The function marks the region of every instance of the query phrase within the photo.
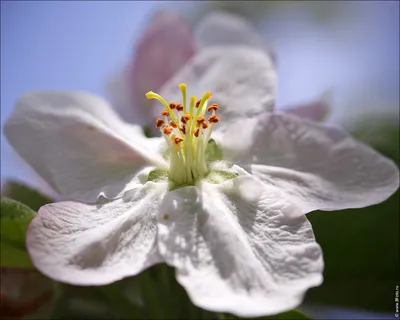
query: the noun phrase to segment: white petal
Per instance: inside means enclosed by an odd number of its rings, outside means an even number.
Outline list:
[[[156,213],[159,202],[163,195],[164,186],[156,188],[152,182],[140,188],[129,192],[122,199],[91,205],[75,202],[61,202],[44,206],[39,211],[28,227],[27,238],[27,246],[33,263],[44,274],[58,281],[79,285],[101,285],[110,283],[126,277],[136,275],[146,268],[161,261],[156,245]]]
[[[213,12],[209,14],[200,22],[195,31],[195,34],[198,45],[202,50],[207,50],[210,46],[233,45],[243,45],[250,46],[262,49],[269,53],[272,59],[274,59],[272,52],[268,50],[267,46],[264,40],[245,19],[242,18],[238,15],[226,12],[220,11],[218,12]]]
[[[187,187],[168,193],[162,201],[158,229],[158,247],[165,261],[177,269],[177,279],[186,289],[193,303],[202,308],[218,312],[227,312],[246,317],[276,314],[293,308],[300,304],[304,293],[308,288],[321,284],[323,264],[320,247],[316,244],[310,224],[305,217],[287,220],[282,212],[286,211],[297,210],[295,206],[281,200],[275,191],[264,190],[261,182],[257,182],[251,176],[242,176],[229,181],[219,186],[214,186],[204,183],[201,188]]]
[[[163,163],[161,157],[157,155],[155,149],[160,140],[145,139],[139,128],[122,122],[103,99],[84,93],[50,92],[34,92],[24,95],[19,99],[11,116],[5,124],[5,134],[10,143],[15,149],[57,193],[66,198],[82,201],[94,202],[101,195],[111,198],[119,196],[128,189],[128,185],[138,170],[152,163]]]
[[[201,51],[196,55],[161,88],[161,95],[169,101],[180,102],[182,99],[178,84],[182,82],[186,83],[188,88],[188,96],[193,95],[199,98],[207,91],[211,91],[213,96],[209,101],[220,105],[219,113],[223,121],[229,122],[231,118],[235,118],[245,115],[254,115],[266,111],[272,111],[274,106],[276,86],[276,74],[270,57],[263,50],[244,46],[214,47]],[[157,105],[154,116],[158,116],[162,107]]]
[[[297,117],[283,114],[266,114],[257,118],[243,120],[225,131],[214,137],[225,147],[225,155],[233,161],[244,164],[253,164],[246,170],[260,178],[268,185],[276,186],[281,189],[287,199],[301,206],[303,214],[318,209],[325,210],[338,210],[348,208],[358,208],[378,203],[385,200],[396,191],[399,185],[399,172],[397,166],[391,161],[364,144],[353,139],[346,133],[339,129],[326,126]]]

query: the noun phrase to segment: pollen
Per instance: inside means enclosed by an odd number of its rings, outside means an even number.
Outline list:
[[[173,128],[169,126],[165,126],[163,129],[163,133],[166,135],[172,134],[171,133],[173,130]]]
[[[211,124],[215,124],[219,122],[219,116],[217,115],[211,115],[208,119],[208,120]]]
[[[213,111],[217,111],[218,109],[218,104],[214,103],[215,104],[210,105],[207,110],[209,112]]]
[[[173,121],[170,121],[169,125],[174,128],[177,128],[177,124]]]
[[[157,118],[156,121],[156,128],[161,128],[161,126],[165,124],[165,121],[160,118]]]
[[[183,141],[184,139],[180,137],[175,137],[174,139],[174,143],[177,145]]]
[[[168,116],[169,114],[168,110],[166,109],[164,109],[161,113],[162,116]]]

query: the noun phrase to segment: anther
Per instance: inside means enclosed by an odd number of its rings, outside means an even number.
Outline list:
[[[176,109],[177,105],[176,103],[172,102],[170,102],[169,105],[172,110]]]
[[[161,126],[165,124],[165,121],[159,118],[157,118],[156,121],[156,128],[160,128]]]
[[[215,102],[214,104],[210,105],[207,110],[209,112],[213,111],[212,110],[216,111],[218,110],[218,106]]]
[[[205,120],[204,117],[197,117],[196,121],[197,123],[197,125],[198,127],[203,124]]]
[[[166,109],[164,109],[161,113],[162,116],[168,116],[169,114],[168,110]]]
[[[177,128],[177,124],[173,121],[170,121],[169,125],[174,128]]]
[[[163,133],[166,135],[172,134],[171,133],[173,130],[173,128],[169,126],[165,126],[163,129]]]
[[[186,129],[185,125],[183,125],[178,129],[184,134],[186,134]]]
[[[218,115],[211,115],[208,119],[209,122],[213,124],[215,124],[219,122],[219,118]]]
[[[198,128],[196,128],[194,132],[194,136],[197,137],[199,136],[199,133],[200,129]]]
[[[195,106],[197,108],[198,108],[201,102],[200,98],[199,100],[196,101]]]
[[[208,124],[205,120],[202,125],[202,128],[205,129],[208,127]]]
[[[179,112],[184,110],[184,106],[181,104],[177,104],[176,106],[176,110]]]
[[[181,117],[181,122],[184,124],[188,123],[186,122],[190,120],[190,114],[188,113],[186,114],[185,115]]]
[[[179,137],[175,137],[174,139],[174,143],[177,144],[178,144],[183,141],[183,138]]]

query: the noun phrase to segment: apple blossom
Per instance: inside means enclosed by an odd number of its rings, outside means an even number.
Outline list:
[[[103,285],[134,275],[155,264],[165,262],[176,269],[176,279],[186,290],[194,304],[208,310],[232,313],[241,316],[259,316],[279,313],[294,308],[300,304],[307,289],[321,284],[323,265],[322,252],[314,237],[311,225],[304,215],[314,209],[332,210],[361,207],[384,201],[398,188],[399,178],[398,169],[392,162],[365,145],[354,140],[343,131],[289,115],[265,111],[246,117],[223,118],[218,105],[208,103],[212,93],[206,91],[199,100],[188,96],[185,84],[179,84],[182,101],[168,102],[154,92],[147,92],[147,98],[159,100],[164,108],[155,124],[163,137],[146,139],[139,127],[123,122],[104,100],[85,93],[71,92],[32,92],[21,97],[5,126],[5,133],[12,146],[55,190],[70,200],[43,206],[30,224],[27,235],[27,246],[34,265],[46,275],[59,281],[81,285]],[[253,94],[264,93],[255,83],[249,82],[249,96],[244,89],[238,94],[227,95],[222,88],[230,89],[228,85],[220,88],[221,100],[238,113],[239,109],[261,110],[271,95],[257,101]]]

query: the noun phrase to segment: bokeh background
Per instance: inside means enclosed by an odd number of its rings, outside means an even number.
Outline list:
[[[345,128],[364,141],[399,163],[399,1],[200,1],[158,2],[146,1],[1,1],[1,126],[8,117],[18,96],[27,91],[56,89],[86,91],[107,97],[107,84],[112,76],[132,58],[135,43],[152,14],[159,10],[171,10],[177,12],[193,27],[206,13],[216,10],[225,10],[239,14],[248,19],[276,53],[279,85],[277,105],[283,108],[291,106],[300,101],[314,100],[329,91],[331,110],[326,122]],[[399,273],[399,195],[397,193],[385,203],[368,208],[330,213],[314,212],[309,215],[318,241],[323,248],[326,262],[325,281],[321,287],[310,290],[303,308],[308,314],[321,319],[394,318],[395,286],[400,284]],[[1,139],[1,180],[14,179],[29,185],[38,178],[12,150],[2,134]]]

